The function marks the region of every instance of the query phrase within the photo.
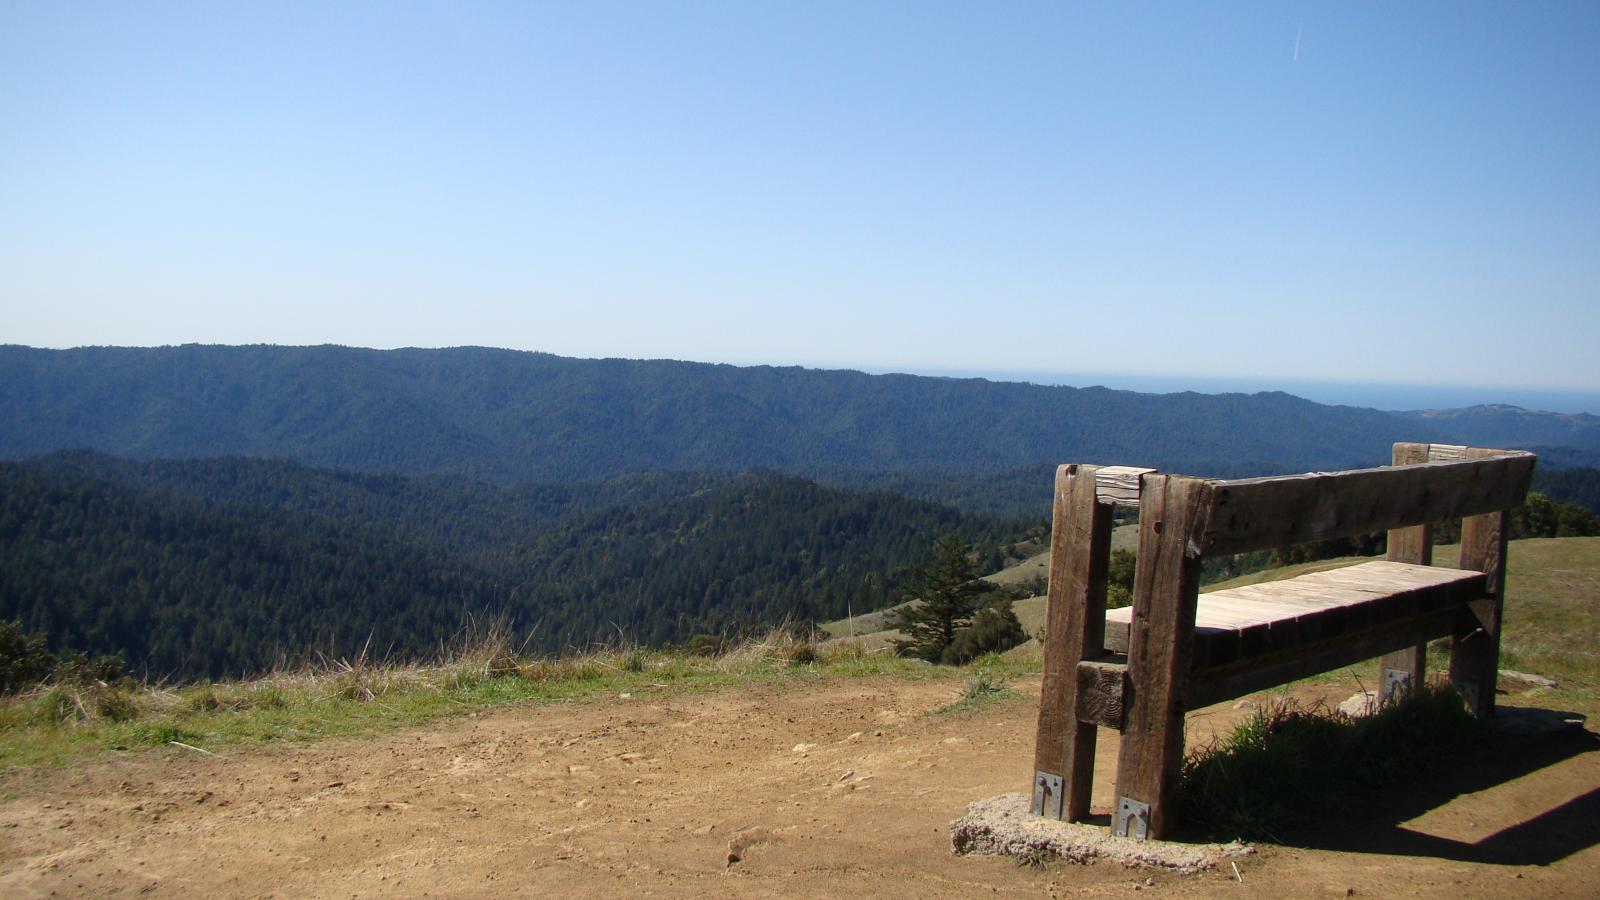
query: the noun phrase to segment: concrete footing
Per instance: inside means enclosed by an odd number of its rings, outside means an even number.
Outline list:
[[[1253,850],[1244,844],[1196,844],[1161,841],[1140,841],[1111,835],[1107,826],[1066,823],[1031,814],[1029,797],[1021,793],[1009,793],[971,803],[965,816],[951,823],[952,850],[958,854],[977,853],[1008,856],[1025,863],[1041,863],[1059,860],[1083,864],[1102,860],[1128,866],[1185,874],[1195,874],[1224,864],[1226,860],[1251,854]]]

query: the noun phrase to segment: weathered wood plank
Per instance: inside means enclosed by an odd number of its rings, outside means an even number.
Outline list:
[[[1505,569],[1510,527],[1509,512],[1493,512],[1464,518],[1463,524],[1459,568],[1483,572],[1486,578],[1485,597],[1468,605],[1471,614],[1464,617],[1453,635],[1450,668],[1451,681],[1462,694],[1473,714],[1482,717],[1493,715],[1497,681],[1505,580]],[[1494,452],[1469,448],[1468,456]]]
[[[1096,472],[1097,498],[1101,503],[1137,507],[1139,502],[1141,477],[1145,474],[1154,472],[1154,469],[1125,466],[1107,466],[1098,468]]]
[[[1230,554],[1393,529],[1454,517],[1500,511],[1518,506],[1526,492],[1535,460],[1531,454],[1517,452],[1491,458],[1281,477],[1213,481],[1212,502],[1187,536],[1203,554]]]
[[[1455,609],[1446,609],[1406,620],[1387,623],[1383,628],[1327,639],[1299,647],[1294,653],[1253,660],[1234,666],[1196,672],[1186,695],[1186,706],[1197,709],[1285,683],[1369,660],[1378,655],[1450,634],[1458,621]]]
[[[1138,553],[1128,655],[1129,677],[1134,686],[1125,716],[1125,738],[1120,744],[1113,832],[1138,834],[1139,824],[1120,813],[1125,801],[1148,807],[1143,821],[1145,836],[1160,839],[1172,829],[1178,817],[1179,772],[1183,755],[1184,693],[1189,670],[1200,573],[1200,553],[1190,540],[1202,511],[1210,502],[1211,484],[1203,480],[1166,475],[1145,475],[1141,506]]]
[[[1422,685],[1425,675],[1426,643],[1387,652],[1379,661],[1377,690],[1380,706],[1394,702],[1413,687]],[[1432,527],[1431,522],[1388,531],[1386,559],[1393,561],[1427,566],[1432,562]],[[1462,458],[1464,448],[1445,445],[1396,443],[1393,448],[1392,463],[1397,466]],[[1402,674],[1400,680],[1388,677],[1390,671]]]
[[[1388,530],[1386,559],[1394,561],[1423,565],[1431,565],[1432,553],[1432,527],[1431,522],[1407,527]],[[1434,445],[1414,443],[1395,443],[1392,453],[1393,466],[1412,465],[1427,462],[1433,459]]]
[[[1096,736],[1095,726],[1079,722],[1079,664],[1086,659],[1103,655],[1105,598],[1112,526],[1112,505],[1097,501],[1097,466],[1060,466],[1056,480],[1046,621],[1042,637],[1044,645],[1044,673],[1036,744],[1034,784],[1042,773],[1059,778],[1065,795],[1060,806],[1063,819],[1080,822],[1089,815]],[[1055,805],[1036,795],[1036,814],[1053,814]]]
[[[1393,619],[1459,605],[1482,594],[1484,577],[1478,572],[1377,561],[1332,570],[1310,573],[1289,580],[1251,585],[1198,595],[1196,606],[1193,665],[1197,669],[1282,650],[1290,650],[1303,643],[1354,632]],[[1106,614],[1105,645],[1114,652],[1127,652],[1133,607],[1109,610]]]

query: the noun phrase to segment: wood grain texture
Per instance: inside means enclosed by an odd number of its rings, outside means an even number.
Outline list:
[[[1160,838],[1171,832],[1178,818],[1179,774],[1183,753],[1186,678],[1189,672],[1200,572],[1200,554],[1191,541],[1203,509],[1210,503],[1211,482],[1178,476],[1146,475],[1143,483],[1135,586],[1128,654],[1129,678],[1133,687],[1126,711],[1124,737],[1120,744],[1116,799],[1130,798],[1150,805],[1149,837]]]
[[[1432,523],[1417,525],[1388,530],[1386,559],[1394,561],[1428,566],[1432,559]],[[1420,464],[1432,460],[1432,449],[1434,445],[1414,443],[1395,443],[1392,452],[1392,463],[1396,466]]]
[[[1214,503],[1189,537],[1208,555],[1231,554],[1388,530],[1460,516],[1499,511],[1516,507],[1525,495],[1533,470],[1534,456],[1519,452],[1489,458],[1282,477],[1214,481]]]
[[[1083,661],[1077,666],[1078,690],[1076,713],[1080,725],[1108,727],[1120,731],[1124,725],[1127,688],[1127,667],[1125,663],[1094,661]]]
[[[1247,665],[1277,654],[1293,654],[1312,644],[1345,638],[1353,639],[1420,615],[1455,609],[1483,595],[1485,576],[1478,572],[1377,561],[1310,574],[1287,580],[1250,585],[1198,595],[1190,668],[1197,673],[1208,668]],[[1128,650],[1131,607],[1106,612],[1106,646],[1115,653]]]
[[[1485,573],[1485,598],[1469,604],[1469,615],[1464,616],[1452,639],[1450,678],[1466,699],[1473,714],[1482,717],[1493,715],[1498,672],[1505,580],[1505,571],[1510,525],[1508,512],[1494,512],[1463,519],[1459,568]],[[1501,451],[1467,449],[1468,458]]]
[[[1137,507],[1139,502],[1141,477],[1145,474],[1154,472],[1154,469],[1125,466],[1108,466],[1099,468],[1096,473],[1097,491],[1097,498],[1100,502],[1124,506]]]
[[[1427,566],[1432,563],[1432,523],[1388,530],[1386,559],[1393,561]],[[1394,702],[1384,671],[1392,669],[1409,673],[1411,686],[1420,686],[1425,678],[1426,658],[1426,643],[1387,652],[1380,659],[1376,682],[1380,705]],[[1395,443],[1392,453],[1392,465],[1400,466],[1462,458],[1464,448],[1429,444]]]
[[[1385,627],[1304,646],[1294,653],[1260,659],[1242,667],[1225,667],[1197,672],[1185,695],[1189,709],[1197,709],[1296,680],[1369,660],[1375,656],[1451,634],[1457,621],[1457,610],[1448,610],[1388,623]]]
[[[1067,821],[1080,821],[1089,815],[1096,736],[1095,726],[1080,723],[1078,713],[1079,663],[1103,655],[1105,595],[1112,526],[1112,505],[1097,502],[1097,466],[1060,466],[1056,478],[1046,622],[1041,636],[1044,644],[1044,670],[1033,770],[1061,777],[1066,795],[1061,812]]]

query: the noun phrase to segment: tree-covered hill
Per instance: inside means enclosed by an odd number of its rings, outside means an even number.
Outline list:
[[[1555,499],[1576,504],[1596,513],[1600,513],[1600,469],[1586,467],[1567,469],[1546,469],[1541,465],[1534,475],[1533,488]]]
[[[1419,411],[1400,414],[1426,427],[1436,427],[1463,438],[1457,442],[1477,446],[1528,449],[1543,447],[1577,448],[1592,451],[1600,450],[1600,416],[1532,411],[1514,406],[1491,404],[1454,409]]]
[[[27,632],[44,632],[52,648],[123,654],[130,664],[158,675],[213,675],[257,671],[284,657],[300,658],[318,650],[351,655],[370,635],[377,645],[421,653],[459,626],[464,611],[486,610],[495,599],[490,578],[422,545],[400,542],[348,525],[260,508],[213,506],[179,495],[145,490],[25,464],[0,464],[0,619],[19,619]]]
[[[1172,471],[1284,471],[1366,464],[1384,459],[1395,439],[1473,442],[1457,421],[1318,404],[1284,394],[1152,394],[959,379],[664,361],[566,359],[545,354],[476,348],[377,351],[340,347],[194,346],[52,350],[0,346],[0,457],[14,458],[82,446],[130,457],[269,456],[334,468],[452,474],[506,481],[574,482],[645,470],[736,472],[761,467],[808,475],[881,472],[926,476],[1000,472],[1025,466],[1076,460],[1152,465]],[[1562,433],[1600,446],[1588,426]]]
[[[503,486],[462,479],[362,475],[264,460],[130,461],[70,452],[22,463],[0,463],[0,619],[19,619],[25,631],[45,633],[53,648],[123,654],[137,670],[188,677],[245,673],[315,652],[351,657],[369,642],[375,653],[412,657],[430,654],[470,618],[504,617],[536,647],[552,650],[618,638],[653,643],[680,641],[700,632],[732,633],[787,621],[818,620],[887,604],[907,568],[923,561],[940,534],[959,529],[993,555],[999,543],[1020,537],[1024,527],[886,493],[850,493],[771,473],[632,476],[578,487]]]
[[[130,460],[91,450],[55,452],[29,461],[32,466],[203,501],[209,505],[268,509],[346,525],[355,525],[403,541],[430,545],[492,565],[528,544],[529,535],[586,513],[624,505],[653,505],[721,485],[728,477],[701,473],[635,473],[597,482],[556,485],[533,483],[505,484],[449,475],[412,476],[319,468],[284,460],[236,457],[184,460],[152,459]]]

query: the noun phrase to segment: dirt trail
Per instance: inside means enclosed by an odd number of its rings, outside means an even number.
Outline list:
[[[968,713],[928,715],[953,700],[960,684],[882,678],[768,685],[708,694],[502,710],[371,739],[201,756],[177,749],[11,776],[0,811],[0,896],[148,895],[155,896],[943,896],[1059,894],[1285,896],[1600,896],[1600,742],[1587,732],[1560,740],[1496,738],[1483,763],[1452,774],[1453,784],[1422,785],[1374,823],[1335,823],[1307,849],[1269,848],[1241,863],[1242,885],[1230,870],[1187,879],[1101,865],[1024,868],[1002,859],[951,856],[946,826],[972,800],[1019,788],[1028,780],[1036,705],[1028,700]],[[1110,798],[1116,739],[1105,732],[1095,796],[1102,806]],[[1197,741],[1243,713],[1224,707],[1192,716],[1190,732]],[[1016,688],[1038,693],[1035,679]]]

